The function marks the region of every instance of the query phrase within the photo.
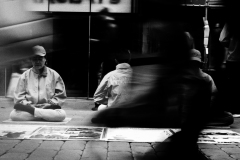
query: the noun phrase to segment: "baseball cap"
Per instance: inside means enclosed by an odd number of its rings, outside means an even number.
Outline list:
[[[200,51],[199,51],[195,49],[191,49],[190,52],[190,54],[191,58],[189,59],[201,62],[201,55]]]
[[[32,48],[34,56],[45,56],[46,55],[46,51],[45,50],[42,46],[37,45]]]

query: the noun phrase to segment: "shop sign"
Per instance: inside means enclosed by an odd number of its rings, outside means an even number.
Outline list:
[[[131,0],[25,0],[25,4],[26,10],[31,11],[48,11],[55,12],[53,11],[60,12],[98,12],[105,8],[107,8],[109,12],[115,13],[130,13],[131,11]]]
[[[91,3],[91,11],[94,12],[98,12],[104,8],[108,8],[109,12],[115,13],[119,12],[124,13],[130,13],[131,11],[131,0],[92,0],[93,3]]]

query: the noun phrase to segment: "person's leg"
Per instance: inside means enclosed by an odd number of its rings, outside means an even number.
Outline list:
[[[207,124],[207,126],[228,126],[234,123],[234,118],[232,114],[230,112],[222,111],[223,112],[219,112],[213,113],[213,115]]]
[[[21,114],[16,114],[12,113],[11,119],[18,120],[27,121],[36,120],[34,119],[38,120],[43,119],[47,121],[62,121],[65,119],[66,115],[65,111],[61,109],[61,107],[56,105],[52,105],[49,107],[45,109],[37,108],[35,108],[29,105],[17,104],[15,104],[14,108],[20,112],[24,112]]]
[[[60,109],[47,109],[35,108],[34,117],[41,118],[47,121],[59,122],[64,120],[66,117],[66,112],[64,110]]]
[[[227,98],[223,96],[223,93],[220,93],[216,95],[216,97],[212,101],[210,111],[209,123],[208,121],[207,126],[228,126],[234,123],[234,118],[232,114],[231,113],[224,110],[225,109],[223,108],[228,106],[225,100]],[[221,105],[225,105],[224,107]],[[224,94],[226,94],[225,92]]]
[[[61,109],[61,107],[57,105],[52,105],[46,108],[43,109]]]
[[[240,88],[240,82],[239,84],[240,79],[238,75],[240,71],[239,66],[240,68],[240,62],[231,62],[227,61],[227,66],[228,82],[227,81],[228,88],[228,92],[226,93],[228,105],[227,107],[227,111],[231,112],[233,114],[240,114],[240,109],[239,105],[240,103],[239,98],[239,94],[235,94],[239,92]]]
[[[33,114],[31,114],[27,112],[14,109],[15,110],[11,111],[10,115],[10,119],[13,121],[34,121],[43,120],[40,118],[34,117]]]
[[[14,105],[14,109],[21,111],[27,112],[32,115],[34,114],[34,112],[35,108],[33,106],[29,105],[25,105],[18,103]]]
[[[228,102],[227,98],[228,90],[228,80],[225,68],[217,68],[216,70],[216,74],[214,78],[215,78],[214,81],[216,85],[218,92],[213,102],[214,102],[213,104],[214,110],[221,112],[228,110]]]

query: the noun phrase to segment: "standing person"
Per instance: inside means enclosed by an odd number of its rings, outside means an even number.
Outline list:
[[[211,31],[209,42],[209,56],[210,68],[214,68],[215,70],[212,75],[218,90],[218,102],[217,106],[222,110],[226,110],[227,103],[225,102],[227,101],[222,101],[226,98],[225,94],[227,90],[226,85],[227,78],[226,74],[226,70],[224,66],[225,65],[222,65],[225,58],[225,49],[224,47],[219,40],[220,34],[222,30],[223,26],[219,23],[215,23]]]
[[[114,106],[115,107],[124,102],[127,101],[130,96],[127,88],[131,78],[132,70],[130,64],[129,66],[130,58],[131,57],[129,52],[127,53],[121,52],[115,55],[116,70],[110,72],[105,75],[99,85],[94,94],[94,101],[96,105],[100,105],[98,109],[99,110],[110,107]]]
[[[62,79],[58,73],[52,69],[46,66],[46,53],[45,49],[41,46],[37,45],[32,48],[33,55],[30,59],[33,67],[24,72],[20,77],[16,88],[14,94],[14,110],[10,114],[10,118],[14,121],[28,121],[35,120],[58,121],[62,121],[65,119],[66,115],[65,111],[61,108],[67,96],[66,95],[65,87],[64,83]]]
[[[224,63],[223,61],[223,66],[225,63],[227,78],[227,91],[226,98],[228,106],[228,111],[233,113],[234,114],[240,114],[240,109],[239,105],[240,103],[238,99],[239,99],[239,94],[235,94],[239,92],[240,88],[240,82],[239,84],[240,78],[239,74],[240,72],[240,35],[237,30],[236,32],[236,26],[232,26],[235,24],[231,23],[226,23],[221,32],[219,40],[226,49],[226,57]]]
[[[225,60],[222,64],[222,68],[226,68],[226,73],[227,77],[226,84],[226,91],[223,97],[224,97],[226,109],[227,110],[232,113],[234,117],[239,117],[240,111],[240,106],[239,108],[240,103],[239,98],[240,82],[239,84],[240,78],[239,74],[240,72],[240,32],[239,27],[240,29],[240,25],[237,20],[238,18],[239,20],[240,11],[238,5],[239,0],[227,0],[225,1],[224,2],[226,7],[225,11],[226,15],[226,19],[225,24],[220,34],[219,40],[221,43],[226,49],[226,55]]]

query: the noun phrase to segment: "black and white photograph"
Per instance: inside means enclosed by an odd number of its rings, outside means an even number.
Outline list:
[[[191,160],[240,160],[240,26],[239,19],[240,13],[239,0],[0,0],[0,159],[21,160],[46,160],[172,160],[180,159]]]
[[[34,139],[53,140],[69,140],[73,139],[88,140],[101,140],[103,134],[104,128],[86,127],[81,127],[61,126],[60,127],[54,126],[44,126],[42,127],[29,136],[29,139]]]

